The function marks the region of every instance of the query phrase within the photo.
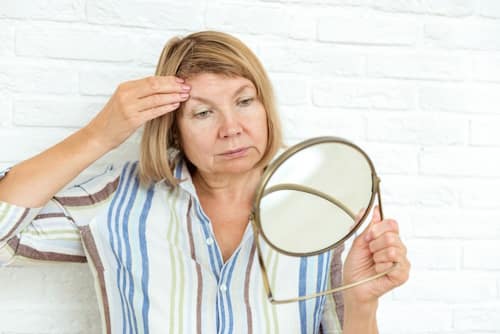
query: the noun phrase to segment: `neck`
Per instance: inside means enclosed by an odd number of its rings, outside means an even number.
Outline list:
[[[247,172],[235,174],[223,175],[206,174],[197,170],[193,175],[193,180],[198,196],[208,198],[214,200],[228,202],[240,202],[252,203],[254,195],[262,175],[262,170],[258,169],[253,169]]]

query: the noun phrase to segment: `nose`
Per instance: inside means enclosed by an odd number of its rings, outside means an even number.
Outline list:
[[[224,115],[221,126],[220,127],[220,137],[223,138],[228,138],[241,135],[242,131],[242,127],[240,122],[237,116],[235,115]]]

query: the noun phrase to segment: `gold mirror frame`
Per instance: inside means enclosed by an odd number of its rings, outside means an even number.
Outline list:
[[[267,167],[262,177],[261,182],[257,190],[252,212],[250,216],[254,234],[254,243],[257,250],[258,259],[263,279],[264,285],[269,301],[273,304],[281,304],[295,302],[318,297],[335,292],[342,291],[379,278],[387,274],[396,268],[398,264],[394,262],[393,266],[387,270],[383,272],[355,282],[314,294],[288,299],[275,299],[271,290],[268,276],[258,238],[261,236],[271,248],[283,254],[296,257],[305,256],[312,256],[320,254],[330,250],[345,242],[349,238],[357,231],[371,211],[376,193],[377,196],[381,219],[383,219],[383,214],[380,190],[380,179],[376,173],[373,163],[366,153],[356,145],[342,138],[338,137],[325,136],[308,139],[289,148],[283,153]],[[360,219],[356,223],[349,233],[339,240],[331,245],[317,251],[301,253],[294,253],[281,249],[272,243],[267,236],[263,232],[260,217],[260,202],[263,197],[272,192],[282,190],[290,190],[306,192],[320,197],[336,205],[346,212],[351,218],[355,218],[354,214],[340,202],[328,195],[311,188],[295,184],[287,183],[274,186],[268,189],[265,188],[271,177],[280,166],[292,156],[298,152],[314,145],[322,144],[324,143],[337,143],[349,146],[362,154],[370,166],[372,177],[372,188],[370,200],[367,208]]]

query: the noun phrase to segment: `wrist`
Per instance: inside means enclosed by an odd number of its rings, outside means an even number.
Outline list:
[[[82,140],[82,142],[86,143],[89,149],[93,152],[99,157],[105,154],[113,149],[110,144],[98,136],[98,132],[93,130],[91,126],[85,126],[79,130],[77,134]]]
[[[367,303],[353,303],[348,301],[344,303],[344,334],[357,333],[375,334],[378,333],[377,323],[376,318],[376,314],[378,307],[378,301]]]

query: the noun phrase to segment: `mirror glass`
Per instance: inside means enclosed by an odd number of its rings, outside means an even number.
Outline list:
[[[347,237],[359,224],[371,202],[373,194],[373,185],[372,168],[368,160],[362,152],[346,143],[326,141],[305,146],[291,154],[279,165],[274,164],[268,172],[272,173],[265,182],[258,206],[258,213],[262,235],[272,247],[280,251],[299,256],[314,252],[320,252]]]

